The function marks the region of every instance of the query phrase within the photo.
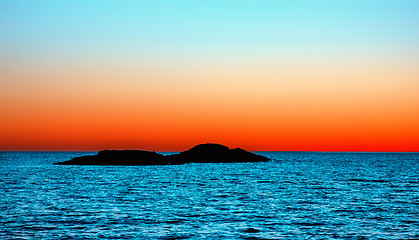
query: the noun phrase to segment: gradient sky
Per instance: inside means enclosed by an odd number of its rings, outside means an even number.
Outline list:
[[[179,151],[203,142],[215,142],[251,150],[360,151],[419,151],[419,0],[337,0],[249,1],[240,0],[188,1],[157,0],[143,1],[63,1],[1,0],[0,6],[0,150],[88,150],[133,148],[161,151]]]

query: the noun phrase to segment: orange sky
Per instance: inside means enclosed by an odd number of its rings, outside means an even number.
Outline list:
[[[251,150],[357,151],[419,151],[419,128],[418,68],[402,64],[396,65],[384,62],[371,64],[358,62],[346,63],[295,63],[266,62],[262,63],[230,61],[220,62],[201,62],[195,63],[178,63],[175,67],[168,64],[142,64],[142,68],[131,66],[106,63],[84,65],[80,63],[54,64],[21,64],[3,71],[3,77],[11,80],[2,84],[1,107],[3,116],[0,120],[0,150],[87,150],[135,148],[162,151],[178,151],[202,142],[217,142],[233,147],[241,147]]]
[[[354,151],[419,151],[419,0],[398,1],[362,0],[344,1],[245,1],[167,1],[40,1],[20,0],[3,2],[0,12],[0,150],[64,150],[143,149],[161,151],[180,151],[199,143],[214,142],[250,150]]]

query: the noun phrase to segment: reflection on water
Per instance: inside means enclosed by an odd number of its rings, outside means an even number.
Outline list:
[[[136,167],[100,166],[52,166],[53,162],[63,161],[84,154],[72,152],[33,153],[29,152],[0,152],[0,217],[0,237],[22,239],[32,238],[41,239],[74,238],[139,239],[303,239],[311,238],[330,239],[340,238],[357,239],[408,239],[419,238],[419,154],[405,153],[384,154],[380,153],[292,153],[266,152],[260,153],[274,160],[266,163],[193,164],[175,166],[140,166]]]

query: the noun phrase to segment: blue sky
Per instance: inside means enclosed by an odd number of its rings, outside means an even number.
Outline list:
[[[419,0],[321,0],[257,1],[233,0],[213,1],[152,0],[148,1],[86,0],[0,0],[0,112],[7,118],[0,118],[0,149],[99,149],[128,148],[172,150],[181,149],[199,142],[218,142],[233,146],[240,146],[255,150],[388,151],[417,151],[419,147],[419,104],[417,94],[419,90]]]
[[[69,57],[96,55],[148,56],[157,55],[200,55],[269,54],[288,52],[314,52],[318,54],[344,54],[352,51],[367,52],[402,52],[406,54],[418,53],[419,33],[419,1],[395,0],[334,1],[330,0],[308,1],[164,1],[27,1],[20,1],[2,1],[2,39],[7,42],[2,45],[12,49],[20,55],[38,57],[46,56]]]

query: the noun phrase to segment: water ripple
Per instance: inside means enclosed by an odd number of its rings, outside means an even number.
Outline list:
[[[208,164],[191,164],[176,166],[105,167],[93,166],[53,166],[51,163],[69,159],[82,153],[15,153],[0,152],[0,191],[0,238],[6,239],[228,239],[419,239],[419,154],[407,153],[392,154],[378,153],[289,153],[267,152],[261,153],[276,160],[264,163]]]

